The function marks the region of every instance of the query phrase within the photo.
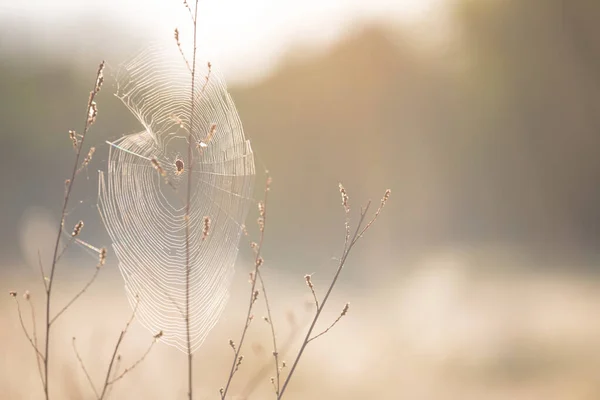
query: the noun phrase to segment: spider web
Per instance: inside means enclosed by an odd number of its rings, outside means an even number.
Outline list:
[[[107,173],[100,172],[98,209],[112,241],[130,305],[138,304],[137,319],[154,334],[163,331],[162,341],[187,353],[186,319],[186,266],[185,201],[190,163],[193,164],[189,221],[190,233],[190,302],[189,307],[191,351],[196,351],[219,318],[226,303],[243,224],[249,208],[255,170],[252,150],[244,135],[240,119],[222,78],[206,64],[196,70],[192,140],[193,155],[191,161],[187,159],[191,106],[191,73],[180,53],[152,46],[121,67],[117,75],[117,95],[144,127],[142,132],[124,136],[110,144]],[[204,216],[211,219],[209,235],[203,240]]]

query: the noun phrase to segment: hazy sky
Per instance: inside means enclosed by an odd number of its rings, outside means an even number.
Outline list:
[[[292,43],[305,43],[317,46],[326,46],[353,28],[353,22],[373,19],[418,27],[431,20],[446,0],[306,0],[299,1],[275,0],[204,0],[200,2],[199,35],[201,54],[224,70],[229,79],[237,80],[261,76],[276,64],[279,55],[287,50]],[[182,32],[182,38],[190,37],[185,28],[189,23],[189,17],[180,0],[105,0],[101,1],[63,0],[0,0],[0,18],[36,21],[38,28],[47,32],[55,28],[60,30],[62,25],[69,26],[76,17],[82,14],[93,14],[95,18],[110,19],[127,28],[149,32],[151,37],[172,40],[173,27],[179,27]]]

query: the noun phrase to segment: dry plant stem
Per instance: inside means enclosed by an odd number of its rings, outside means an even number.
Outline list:
[[[100,267],[97,267],[95,273],[82,289],[55,315],[50,321],[50,324],[54,323],[56,319],[66,311],[82,294],[86,292],[88,288],[92,285],[98,275],[99,271],[100,271]]]
[[[19,301],[15,297],[15,301],[17,306],[17,310],[20,324],[25,335],[36,354],[36,358],[38,362],[38,366],[40,377],[44,386],[45,386],[45,377],[42,373],[39,363],[40,360],[44,361],[44,356],[40,351],[37,345],[37,339],[33,339],[29,334],[25,326],[23,319]],[[35,333],[35,328],[34,331]]]
[[[67,209],[74,182],[77,174],[81,153],[87,133],[93,121],[90,117],[90,112],[93,106],[95,97],[99,89],[98,83],[102,73],[104,62],[102,62],[98,70],[94,84],[93,89],[90,93],[86,110],[86,117],[83,131],[77,149],[71,176],[64,198],[58,230],[56,238],[47,286],[46,295],[46,313],[45,336],[44,365],[44,392],[46,400],[50,399],[49,388],[49,375],[48,377],[49,361],[50,333],[52,324],[50,315],[51,305],[51,297],[54,280],[53,280],[59,254],[59,248]]]
[[[278,396],[278,400],[281,399],[293,375],[303,353],[311,339],[312,333],[315,327],[321,313],[324,308],[342,270],[346,260],[353,247],[365,230],[360,230],[363,223],[370,205],[370,201],[365,208],[361,212],[359,221],[355,232],[350,241],[345,240],[344,250],[333,279],[315,315],[303,342],[286,378]]]
[[[79,364],[85,375],[87,380],[95,395],[97,399],[100,397],[88,371],[87,370],[79,353],[76,346],[76,339],[77,338],[73,337],[72,342],[72,346],[79,363]]]
[[[256,272],[260,281],[261,287],[262,290],[270,326],[273,346],[273,353],[275,365],[275,370],[276,374],[274,386],[277,397],[279,395],[280,387],[280,373],[279,356],[276,338],[274,323],[271,313],[270,305],[269,303],[265,286],[260,270],[257,270]]]
[[[255,261],[251,286],[248,309],[243,330],[235,352],[227,382],[221,393],[221,399],[224,400],[226,396],[234,375],[237,370],[236,366],[246,335],[251,319],[252,311],[254,303],[254,293],[256,289],[257,276],[260,263],[259,263],[262,245],[264,240],[264,231],[266,226],[267,214],[266,210],[268,197],[270,177],[267,177],[267,182],[264,193],[264,205],[263,228],[261,229],[259,241],[255,255]]]
[[[35,310],[34,306],[31,299],[29,299],[28,302],[30,306],[32,322],[32,330],[33,342],[36,350],[40,348],[38,346],[37,333],[37,328]],[[44,381],[44,378],[42,374],[42,359],[41,355],[38,350],[36,353],[36,361],[38,369],[39,374],[43,385]]]
[[[154,345],[156,342],[156,340],[153,340],[143,355],[133,364],[129,367],[124,370],[123,371],[123,372],[115,376],[113,376],[113,378],[108,381],[108,385],[111,386],[119,380],[123,378],[124,376],[143,362],[152,349]]]
[[[193,25],[193,45],[191,77],[190,114],[187,158],[189,167],[188,172],[187,192],[185,218],[186,273],[186,304],[185,317],[187,341],[188,371],[188,399],[192,400],[193,396],[193,376],[192,371],[193,363],[190,332],[190,316],[189,312],[190,276],[191,271],[190,258],[190,228],[189,223],[191,199],[192,174],[193,168],[192,153],[194,111],[195,111],[195,85],[197,42],[197,24],[198,0],[196,0],[194,10],[192,21]]]
[[[41,255],[39,248],[37,253],[38,255],[38,262],[42,279],[42,283],[43,281],[45,291],[47,292],[48,288],[47,279],[44,273],[43,265]]]
[[[133,312],[124,329],[121,331],[113,352],[106,375],[102,391],[99,397],[99,400],[102,400],[104,397],[110,384],[110,378],[113,366],[118,353],[119,348],[124,337],[127,332],[130,325],[135,317],[139,303],[139,299],[137,299]]]

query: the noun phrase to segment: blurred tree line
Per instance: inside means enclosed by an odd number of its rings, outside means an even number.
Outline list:
[[[300,267],[335,255],[343,240],[343,213],[338,204],[337,182],[343,180],[356,211],[361,200],[371,196],[375,203],[386,188],[392,188],[392,200],[361,257],[391,266],[438,246],[480,247],[501,245],[536,258],[542,266],[595,255],[600,237],[600,75],[600,2],[594,0],[480,1],[460,0],[452,8],[453,35],[435,50],[421,48],[418,41],[399,28],[368,25],[356,30],[325,54],[301,59],[291,52],[271,77],[250,86],[230,88],[257,156],[259,170],[266,165],[274,177],[269,234],[271,258]],[[20,214],[30,205],[44,205],[57,212],[71,156],[67,131],[78,127],[94,67],[84,69],[68,61],[48,64],[37,56],[35,45],[0,52],[0,148],[2,253],[18,259],[17,234]],[[106,149],[102,142],[140,129],[107,89],[99,100],[100,116],[90,143],[102,148],[89,175],[95,180],[95,170],[105,168]]]

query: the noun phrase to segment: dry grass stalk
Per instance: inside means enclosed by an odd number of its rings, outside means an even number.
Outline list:
[[[53,317],[51,315],[51,305],[54,276],[57,264],[66,249],[80,233],[84,225],[83,221],[79,221],[75,226],[71,234],[71,238],[63,248],[59,251],[61,239],[64,233],[64,224],[70,197],[76,177],[81,168],[78,168],[85,139],[90,127],[96,120],[98,113],[95,97],[99,92],[104,81],[103,72],[105,62],[101,62],[98,68],[93,88],[88,98],[84,128],[81,135],[77,135],[75,131],[69,131],[69,136],[76,151],[76,155],[72,171],[71,178],[65,181],[65,192],[59,225],[53,252],[53,256],[48,276],[46,276],[41,259],[38,251],[39,265],[46,296],[45,323],[45,344],[43,354],[38,345],[37,336],[37,329],[35,321],[35,312],[28,292],[26,292],[26,299],[29,303],[31,308],[33,329],[33,335],[29,334],[23,322],[19,302],[17,301],[17,310],[21,324],[26,337],[34,349],[46,400],[50,399],[49,382],[50,348],[51,329],[53,324],[88,287],[95,278],[96,274],[86,286]],[[88,166],[94,151],[92,147],[82,166]],[[43,371],[40,365],[43,364]]]
[[[131,324],[135,317],[139,303],[139,299],[137,299],[134,309],[130,318],[127,322],[124,328],[120,333],[112,354],[101,391],[97,390],[76,347],[76,338],[73,336],[72,343],[73,349],[78,360],[79,364],[85,375],[91,388],[95,395],[97,400],[102,400],[108,397],[109,392],[114,384],[143,362],[152,349],[154,345],[163,335],[162,331],[153,336],[153,340],[141,357],[130,366],[124,369],[121,373],[117,373],[121,361],[121,357],[118,353],[123,340],[128,331]]]
[[[251,286],[249,303],[246,315],[245,323],[242,332],[240,340],[235,352],[229,375],[226,383],[224,387],[220,388],[219,392],[222,400],[224,400],[229,390],[233,378],[239,367],[238,362],[240,356],[240,352],[243,346],[249,326],[253,318],[252,312],[257,296],[256,283],[257,285],[257,277],[260,277],[261,285],[264,290],[264,286],[260,272],[260,266],[264,263],[261,254],[261,249],[264,239],[264,231],[266,219],[266,209],[269,190],[272,181],[266,170],[267,176],[264,193],[264,200],[259,207],[259,211],[260,215],[259,220],[260,237],[258,243],[253,248],[255,255],[254,269],[250,276],[250,280]],[[267,299],[266,293],[263,289],[263,296]],[[273,334],[274,346],[276,346],[275,336]],[[270,318],[270,308],[268,308],[269,320]],[[278,364],[277,355],[275,359]]]
[[[344,249],[338,263],[338,267],[326,293],[321,302],[317,307],[311,324],[305,336],[304,340],[285,380],[277,396],[277,400],[281,399],[287,388],[302,356],[308,344],[312,341],[326,333],[337,324],[342,317],[346,315],[349,309],[349,302],[345,305],[337,319],[326,329],[322,332],[313,336],[313,332],[321,314],[346,262],[348,256],[356,243],[371,226],[378,217],[390,196],[391,192],[388,188],[385,193],[375,214],[363,228],[363,225],[371,202],[361,209],[359,220],[353,236],[349,236],[349,197],[344,187],[340,183],[339,187],[342,199],[342,203],[346,216],[346,232],[344,244]],[[311,292],[314,288],[309,285]],[[307,285],[309,281],[307,278]]]
[[[175,29],[174,37],[178,48],[191,74],[190,97],[190,106],[188,140],[187,153],[187,162],[189,166],[188,172],[187,189],[187,194],[185,204],[185,268],[186,272],[185,295],[186,302],[185,311],[186,334],[187,342],[188,376],[188,399],[193,400],[193,360],[190,331],[190,277],[191,273],[190,254],[190,214],[192,186],[193,158],[193,132],[195,128],[194,123],[194,116],[196,105],[195,97],[196,91],[196,72],[197,50],[197,28],[198,0],[195,3],[193,13],[186,0],[184,0],[184,5],[190,12],[193,28],[193,37],[192,62],[191,67],[184,54],[179,39],[179,31]],[[208,225],[205,221],[206,236],[208,233]],[[208,82],[209,76],[207,76],[203,92]]]

